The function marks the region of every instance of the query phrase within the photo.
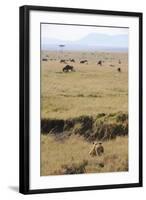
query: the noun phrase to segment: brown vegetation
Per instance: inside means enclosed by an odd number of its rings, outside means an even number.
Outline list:
[[[82,136],[76,135],[72,135],[67,137],[59,138],[53,135],[41,135],[41,176],[52,175],[70,174],[85,173],[94,173],[113,172],[128,171],[128,140],[127,136],[118,137],[113,140],[108,140],[103,143],[105,151],[102,156],[98,156],[92,157],[88,154],[93,144],[85,140]]]

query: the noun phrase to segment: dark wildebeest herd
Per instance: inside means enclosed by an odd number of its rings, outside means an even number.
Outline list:
[[[88,60],[81,60],[80,63],[84,64],[84,63],[88,64]]]
[[[69,65],[68,62],[72,62],[75,63],[75,59],[71,58],[67,59],[60,59],[60,61],[58,62],[62,63],[67,64],[67,65],[63,67],[62,71],[65,72],[75,72],[74,66]],[[58,59],[49,59],[49,57],[50,56],[46,55],[46,58],[42,58],[42,61],[48,61],[48,60],[52,61],[56,61]],[[100,60],[98,61],[97,62],[97,66],[103,66],[104,60]],[[82,64],[88,64],[88,60],[86,59],[82,60],[80,60],[79,63]],[[121,72],[121,68],[119,66],[117,69],[118,72]],[[119,58],[118,63],[120,65],[122,63],[120,59]],[[116,66],[112,64],[108,65],[111,67],[115,67]]]

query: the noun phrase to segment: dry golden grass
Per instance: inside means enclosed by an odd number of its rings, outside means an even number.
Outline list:
[[[49,59],[46,61],[41,61],[41,118],[49,120],[50,119],[64,119],[62,120],[73,119],[82,116],[90,116],[95,117],[100,113],[104,113],[108,114],[121,112],[128,113],[128,53],[92,52],[64,52],[63,54],[59,52],[41,52],[41,57]],[[89,151],[92,146],[92,143],[90,143],[82,137],[74,134],[69,137],[63,138],[59,138],[50,134],[46,135],[41,134],[41,176],[56,174],[61,170],[62,165],[79,164],[84,160],[88,161],[86,168],[86,173],[126,171],[128,170],[128,137],[117,137],[116,139],[104,142],[105,154],[100,157],[93,157],[89,156]],[[68,62],[66,63],[75,67],[75,72],[64,73],[62,70],[66,64],[60,63],[60,59],[70,59],[68,58],[75,59],[76,63]],[[104,60],[103,66],[97,66],[98,60]],[[88,59],[88,64],[80,64],[80,60],[83,60]],[[76,123],[75,127],[78,131],[80,125]],[[116,70],[120,67],[121,69],[121,73]],[[118,63],[120,59],[121,64]]]
[[[47,59],[56,59],[54,60],[42,61],[41,64],[41,114],[42,118],[55,118],[66,119],[76,117],[83,115],[97,115],[97,113],[105,112],[106,113],[119,112],[117,111],[127,112],[128,106],[128,68],[127,66],[128,62],[127,53],[116,53],[82,52],[64,52],[63,55],[58,52],[42,52],[42,58],[47,55],[50,57]],[[63,73],[62,69],[66,64],[59,63],[60,59],[68,59],[70,58],[75,59],[75,63],[68,62],[68,64],[73,65],[76,71],[76,72]],[[89,63],[88,64],[80,64],[79,61],[84,59],[87,59]],[[103,66],[97,66],[97,60],[104,60]],[[116,70],[119,66],[123,72],[120,73]],[[121,64],[118,63],[119,59],[121,60]],[[110,64],[115,65],[111,68]]]
[[[81,136],[73,135],[68,138],[61,139],[57,139],[57,137],[48,135],[41,135],[41,176],[43,176],[57,174],[57,171],[60,171],[62,165],[78,164],[82,162],[84,160],[88,161],[88,165],[86,167],[86,173],[112,172],[125,171],[129,170],[128,169],[128,140],[127,136],[123,137],[117,137],[116,139],[104,142],[103,144],[105,151],[104,155],[102,156],[90,157],[89,152],[93,144],[88,142],[84,140]]]

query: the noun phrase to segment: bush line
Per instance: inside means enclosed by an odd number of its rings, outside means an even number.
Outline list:
[[[121,136],[128,135],[128,114],[126,113],[119,112],[117,113],[109,113],[111,114],[100,113],[96,116],[92,117],[93,116],[82,116],[75,118],[65,120],[61,119],[41,119],[41,133],[44,134],[52,134],[56,135],[61,134],[68,134],[66,135],[77,134],[81,135],[86,139],[92,141],[96,140],[96,139],[100,140],[104,140],[113,139],[117,136]]]

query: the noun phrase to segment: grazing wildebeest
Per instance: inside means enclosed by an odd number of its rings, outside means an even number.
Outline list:
[[[67,65],[63,68],[63,72],[75,71],[73,66]]]
[[[117,71],[120,72],[121,72],[121,68],[118,68]]]
[[[88,60],[81,60],[80,63],[88,63]]]
[[[121,64],[121,60],[119,60],[119,64]]]
[[[48,59],[47,58],[43,58],[42,61],[48,61]]]
[[[65,59],[61,59],[60,62],[61,63],[66,63]]]
[[[104,61],[100,60],[99,60],[97,64],[98,65],[102,66],[102,62]]]
[[[74,59],[70,59],[70,62],[75,62],[75,60]]]

